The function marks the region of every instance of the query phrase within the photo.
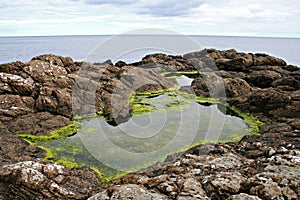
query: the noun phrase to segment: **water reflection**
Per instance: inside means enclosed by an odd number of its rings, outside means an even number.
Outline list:
[[[117,126],[112,126],[101,118],[96,118],[86,121],[77,134],[71,137],[56,141],[44,143],[40,142],[39,145],[48,147],[55,151],[58,159],[72,158],[72,160],[83,165],[94,166],[101,170],[104,176],[111,176],[116,174],[120,171],[128,171],[147,166],[159,160],[163,159],[168,155],[182,150],[200,141],[205,142],[232,141],[233,137],[242,136],[247,134],[247,127],[241,118],[233,116],[227,115],[220,111],[217,104],[213,104],[206,106],[199,104],[193,95],[188,95],[185,93],[177,91],[163,93],[155,97],[140,96],[136,103],[151,107],[153,111],[149,113],[134,115],[126,122]],[[184,77],[180,83],[184,86],[190,85],[190,79]]]

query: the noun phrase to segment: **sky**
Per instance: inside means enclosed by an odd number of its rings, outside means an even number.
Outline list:
[[[228,0],[135,0],[21,0],[7,1],[0,0],[0,36],[37,36],[60,35],[110,35],[119,34],[137,29],[156,28],[169,30],[188,35],[214,35],[237,36],[280,37],[300,37],[300,0]]]

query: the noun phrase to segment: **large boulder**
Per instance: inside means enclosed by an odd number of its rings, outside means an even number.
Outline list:
[[[242,97],[248,95],[252,92],[253,92],[253,88],[245,81],[242,79],[236,78],[238,79],[235,79],[225,80],[225,84],[226,96],[231,98],[232,97]]]

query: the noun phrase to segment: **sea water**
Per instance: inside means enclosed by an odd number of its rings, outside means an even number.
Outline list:
[[[72,57],[75,61],[85,61],[102,62],[108,59],[112,59],[115,63],[118,60],[123,60],[128,63],[138,61],[147,54],[159,52],[168,53],[173,53],[171,52],[167,52],[155,46],[148,46],[148,48],[140,49],[128,49],[133,52],[124,55],[117,55],[118,51],[103,50],[91,60],[89,59],[91,54],[104,43],[108,41],[120,39],[120,36],[43,36],[39,37],[0,37],[0,63],[4,63],[16,61],[28,62],[33,57],[38,55],[51,53],[52,54]],[[167,39],[174,43],[176,49],[175,54],[181,54],[205,48],[214,48],[222,50],[229,49],[235,49],[242,52],[264,53],[284,59],[289,64],[300,66],[300,58],[299,54],[300,50],[300,38],[277,38],[255,37],[239,37],[217,36],[140,36],[142,41],[149,41],[149,38],[155,38],[163,42]],[[176,42],[178,39],[184,37],[196,43],[197,48],[188,47],[182,48],[178,45],[176,48]],[[115,50],[122,46],[130,46],[138,36],[124,36],[123,42],[116,43]]]

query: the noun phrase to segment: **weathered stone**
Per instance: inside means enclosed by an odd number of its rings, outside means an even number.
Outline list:
[[[116,186],[112,189],[114,190],[109,193],[111,193],[110,198],[107,194],[107,192],[103,192],[96,195],[88,199],[91,200],[99,200],[110,199],[114,200],[123,199],[127,199],[138,200],[142,199],[149,200],[161,200],[168,199],[166,196],[149,191],[145,188],[141,186],[133,184],[127,184],[129,185]]]
[[[277,80],[283,76],[277,72],[268,70],[262,70],[260,71],[254,71],[244,78],[248,83],[254,86],[262,88],[270,87],[271,83],[276,80]]]
[[[187,178],[183,184],[183,187],[178,197],[178,199],[200,199],[205,200],[203,199],[208,199],[205,192],[202,188],[201,184],[193,178]]]
[[[3,94],[7,93],[11,93],[30,96],[32,93],[35,86],[34,87],[34,82],[30,77],[26,78],[26,79],[22,77],[17,75],[0,72],[0,92]]]
[[[140,62],[130,65],[120,62],[116,66],[111,63],[102,63],[96,66],[86,62],[78,63],[69,58],[51,55],[37,56],[27,63],[16,62],[0,65],[0,177],[0,199],[88,199],[150,199],[290,199],[300,199],[299,169],[300,163],[300,120],[300,92],[299,88],[300,72],[299,67],[286,65],[283,60],[263,54],[240,53],[234,50],[219,51],[211,49],[180,56],[170,56],[158,54],[147,56]],[[191,88],[184,90],[203,96],[219,97],[224,92],[228,98],[220,99],[241,110],[256,116],[265,123],[260,129],[261,135],[244,136],[240,142],[236,143],[199,145],[183,152],[171,155],[163,162],[157,163],[149,167],[113,180],[106,185],[102,185],[97,175],[89,168],[70,169],[54,164],[40,161],[45,155],[44,150],[29,144],[14,134],[19,133],[28,133],[36,135],[47,135],[50,131],[69,124],[74,114],[91,114],[103,109],[106,116],[110,119],[117,119],[121,122],[126,121],[130,115],[131,108],[127,103],[132,91],[142,92],[159,90],[173,87],[176,81],[160,74],[167,71],[189,71],[195,70],[210,72],[195,78]],[[212,73],[218,69],[222,71]]]
[[[192,84],[192,88],[193,88],[196,95],[200,96],[216,98],[220,98],[225,97],[225,85],[223,80],[221,77],[214,74],[210,74],[208,75],[202,75],[202,77],[197,78],[193,80]]]
[[[260,200],[262,199],[256,196],[249,195],[244,193],[240,193],[242,194],[234,195],[230,196],[227,200]]]
[[[48,196],[52,198],[65,199],[81,199],[86,198],[92,195],[95,190],[99,189],[101,184],[96,174],[90,170],[86,168],[78,169],[71,170],[71,171],[60,165],[54,164],[47,164],[42,162],[26,161],[10,165],[3,166],[0,172],[0,182],[2,182],[4,187],[8,192],[9,195],[18,195],[18,192],[22,192],[23,189],[35,191],[38,196]],[[53,178],[60,176],[64,176],[68,181],[64,182],[55,182]],[[81,177],[76,182],[76,176]],[[12,197],[14,196],[8,196],[5,198]]]
[[[248,95],[253,91],[252,87],[245,81],[242,79],[235,79],[231,80],[225,80],[225,84],[226,96],[229,97],[239,97],[243,96]]]
[[[284,60],[271,56],[265,54],[257,53],[258,54],[254,54],[254,65],[259,66],[269,66],[267,65],[274,66],[286,66],[286,62]]]

